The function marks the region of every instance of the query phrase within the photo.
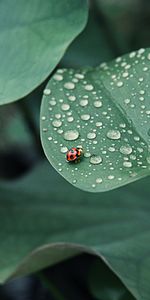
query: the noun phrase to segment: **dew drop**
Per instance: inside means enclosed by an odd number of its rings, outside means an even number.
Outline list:
[[[64,139],[67,140],[71,141],[74,140],[78,139],[79,135],[79,132],[76,130],[68,130],[70,131],[66,131],[64,134]]]
[[[75,101],[76,99],[76,97],[72,95],[67,98],[71,101]]]
[[[97,184],[103,183],[101,182],[103,181],[102,178],[97,178],[96,181]]]
[[[88,100],[86,99],[82,99],[80,102],[80,106],[84,107],[85,106],[88,104]]]
[[[120,82],[117,82],[117,87],[122,87],[123,86],[123,82],[122,81],[118,81]]]
[[[43,90],[45,91],[43,92],[45,96],[46,95],[47,96],[51,94],[51,90],[47,88]]]
[[[86,89],[84,90],[91,91],[93,90],[93,86],[89,84],[87,84],[87,86],[86,84],[84,88]]]
[[[68,148],[64,146],[65,147],[61,147],[61,151],[60,149],[61,153],[66,153],[68,150]]]
[[[65,103],[63,103],[61,107],[62,110],[65,111],[69,110],[70,109],[70,105]]]
[[[53,126],[58,128],[59,127],[62,125],[62,121],[61,121],[57,119],[53,121],[52,124]]]
[[[116,130],[110,130],[107,132],[107,136],[109,139],[116,140],[120,139],[121,135],[120,131]]]
[[[92,155],[90,159],[90,163],[96,165],[102,163],[102,157],[100,157],[102,156]]]
[[[124,161],[123,164],[123,166],[128,168],[132,167],[132,163],[128,161]]]
[[[129,145],[125,145],[120,147],[120,152],[123,154],[128,155],[132,153],[132,147]]]
[[[88,133],[87,136],[88,139],[95,139],[96,137],[96,133],[94,132],[90,132],[92,133]]]
[[[64,85],[65,88],[69,90],[71,90],[75,88],[75,84],[71,82],[66,82]]]
[[[90,115],[88,114],[83,114],[82,116],[81,114],[81,119],[85,121],[89,120],[90,119]]]
[[[53,77],[54,79],[58,81],[62,81],[63,80],[63,76],[60,74],[55,74]]]
[[[95,100],[94,105],[96,108],[100,108],[102,106],[102,102],[100,101],[96,101]]]

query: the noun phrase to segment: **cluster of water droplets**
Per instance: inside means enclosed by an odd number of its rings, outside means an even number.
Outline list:
[[[127,57],[116,59],[115,66],[104,63],[96,70],[97,74],[93,79],[91,76],[91,71],[86,70],[78,72],[73,70],[62,69],[57,71],[49,85],[44,91],[44,108],[46,105],[46,114],[41,116],[43,132],[50,143],[49,148],[52,152],[51,155],[55,164],[58,168],[59,172],[65,172],[65,177],[69,179],[74,185],[78,182],[94,189],[100,185],[105,187],[111,185],[115,178],[115,185],[118,186],[120,181],[125,182],[129,177],[137,177],[139,171],[149,168],[150,159],[149,150],[143,136],[149,138],[150,134],[150,127],[148,122],[150,117],[150,102],[146,101],[147,97],[148,80],[144,82],[145,74],[148,70],[148,61],[150,61],[150,53],[144,55],[144,48],[137,52],[133,52]],[[80,145],[84,148],[84,158],[80,164],[68,164],[65,160],[65,155],[69,148]],[[138,66],[139,60],[142,61],[142,70],[139,78],[135,68]],[[140,135],[135,131],[134,127],[138,128],[141,134]],[[149,133],[145,127],[149,126]],[[135,126],[139,121],[139,127]]]

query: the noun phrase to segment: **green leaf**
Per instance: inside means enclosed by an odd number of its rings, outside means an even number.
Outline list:
[[[1,15],[0,24],[0,55],[1,59],[0,78],[0,104],[12,102],[25,96],[43,82],[46,77],[51,73],[62,57],[66,49],[73,39],[79,34],[86,24],[87,18],[87,0],[78,0],[74,1],[62,0],[57,1],[53,0],[46,0],[41,4],[40,0],[33,0],[28,3],[24,0],[22,1],[16,0],[12,2],[11,0],[7,0],[5,1],[1,1],[0,6]]]
[[[33,174],[17,182],[0,184],[0,193],[1,197],[0,204],[0,238],[1,242],[0,253],[0,280],[2,281],[9,277],[25,275],[61,261],[78,253],[84,252],[93,253],[101,257],[104,261],[119,278],[138,300],[149,300],[150,290],[149,279],[150,275],[149,260],[150,228],[150,223],[149,212],[150,208],[149,193],[149,180],[145,179],[139,183],[135,183],[127,187],[106,193],[100,194],[93,194],[80,191],[69,184],[45,163],[34,170]]]
[[[115,274],[109,270],[106,266],[103,261],[99,259],[95,260],[91,266],[89,273],[88,284],[92,294],[97,300],[133,300],[135,299],[125,288]]]
[[[149,84],[150,78],[150,50],[139,49],[139,51],[120,57],[113,61],[107,64],[103,64],[95,69],[67,70],[59,70],[49,82],[44,92],[41,110],[41,134],[43,146],[47,157],[55,169],[72,184],[81,189],[88,191],[97,192],[110,190],[134,181],[150,174],[150,169],[149,165],[150,161],[149,145],[150,139],[150,100],[149,102],[150,94]],[[84,156],[78,164],[66,162],[66,151],[72,147],[76,147],[79,145],[83,146]]]

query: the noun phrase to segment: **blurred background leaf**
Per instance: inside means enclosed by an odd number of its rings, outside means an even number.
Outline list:
[[[41,0],[33,0],[28,3],[24,0],[20,1],[16,0],[12,2],[11,0],[0,1],[0,10],[1,14],[0,23],[0,55],[1,59],[0,78],[0,104],[12,102],[21,98],[28,94],[44,81],[56,66],[70,43],[83,29],[87,20],[87,0],[82,0],[70,1],[66,0],[62,1],[49,0],[45,0],[41,6]]]
[[[125,188],[103,194],[92,194],[79,191],[66,182],[52,169],[50,169],[48,163],[44,163],[34,170],[34,172],[25,178],[12,184],[5,183],[1,183],[0,188],[1,199],[0,206],[0,225],[3,229],[0,234],[1,240],[0,256],[1,260],[0,262],[1,266],[0,273],[1,282],[10,277],[22,276],[55,264],[74,255],[82,252],[99,253],[105,258],[106,262],[138,300],[148,300],[150,291],[149,282],[149,254],[147,246],[150,242],[150,228],[149,211],[150,209],[148,179],[141,181],[140,185],[135,183]],[[18,265],[27,254],[36,248],[44,244],[50,244],[37,250],[25,258],[22,264]],[[57,242],[80,244],[82,247],[66,244],[57,244]],[[59,188],[60,189],[56,189],[56,181]]]

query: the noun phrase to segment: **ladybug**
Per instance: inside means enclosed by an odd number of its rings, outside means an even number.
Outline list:
[[[73,147],[67,151],[66,158],[68,163],[69,162],[75,162],[75,163],[79,162],[81,157],[82,157],[83,153],[83,149],[80,145],[79,147]]]

